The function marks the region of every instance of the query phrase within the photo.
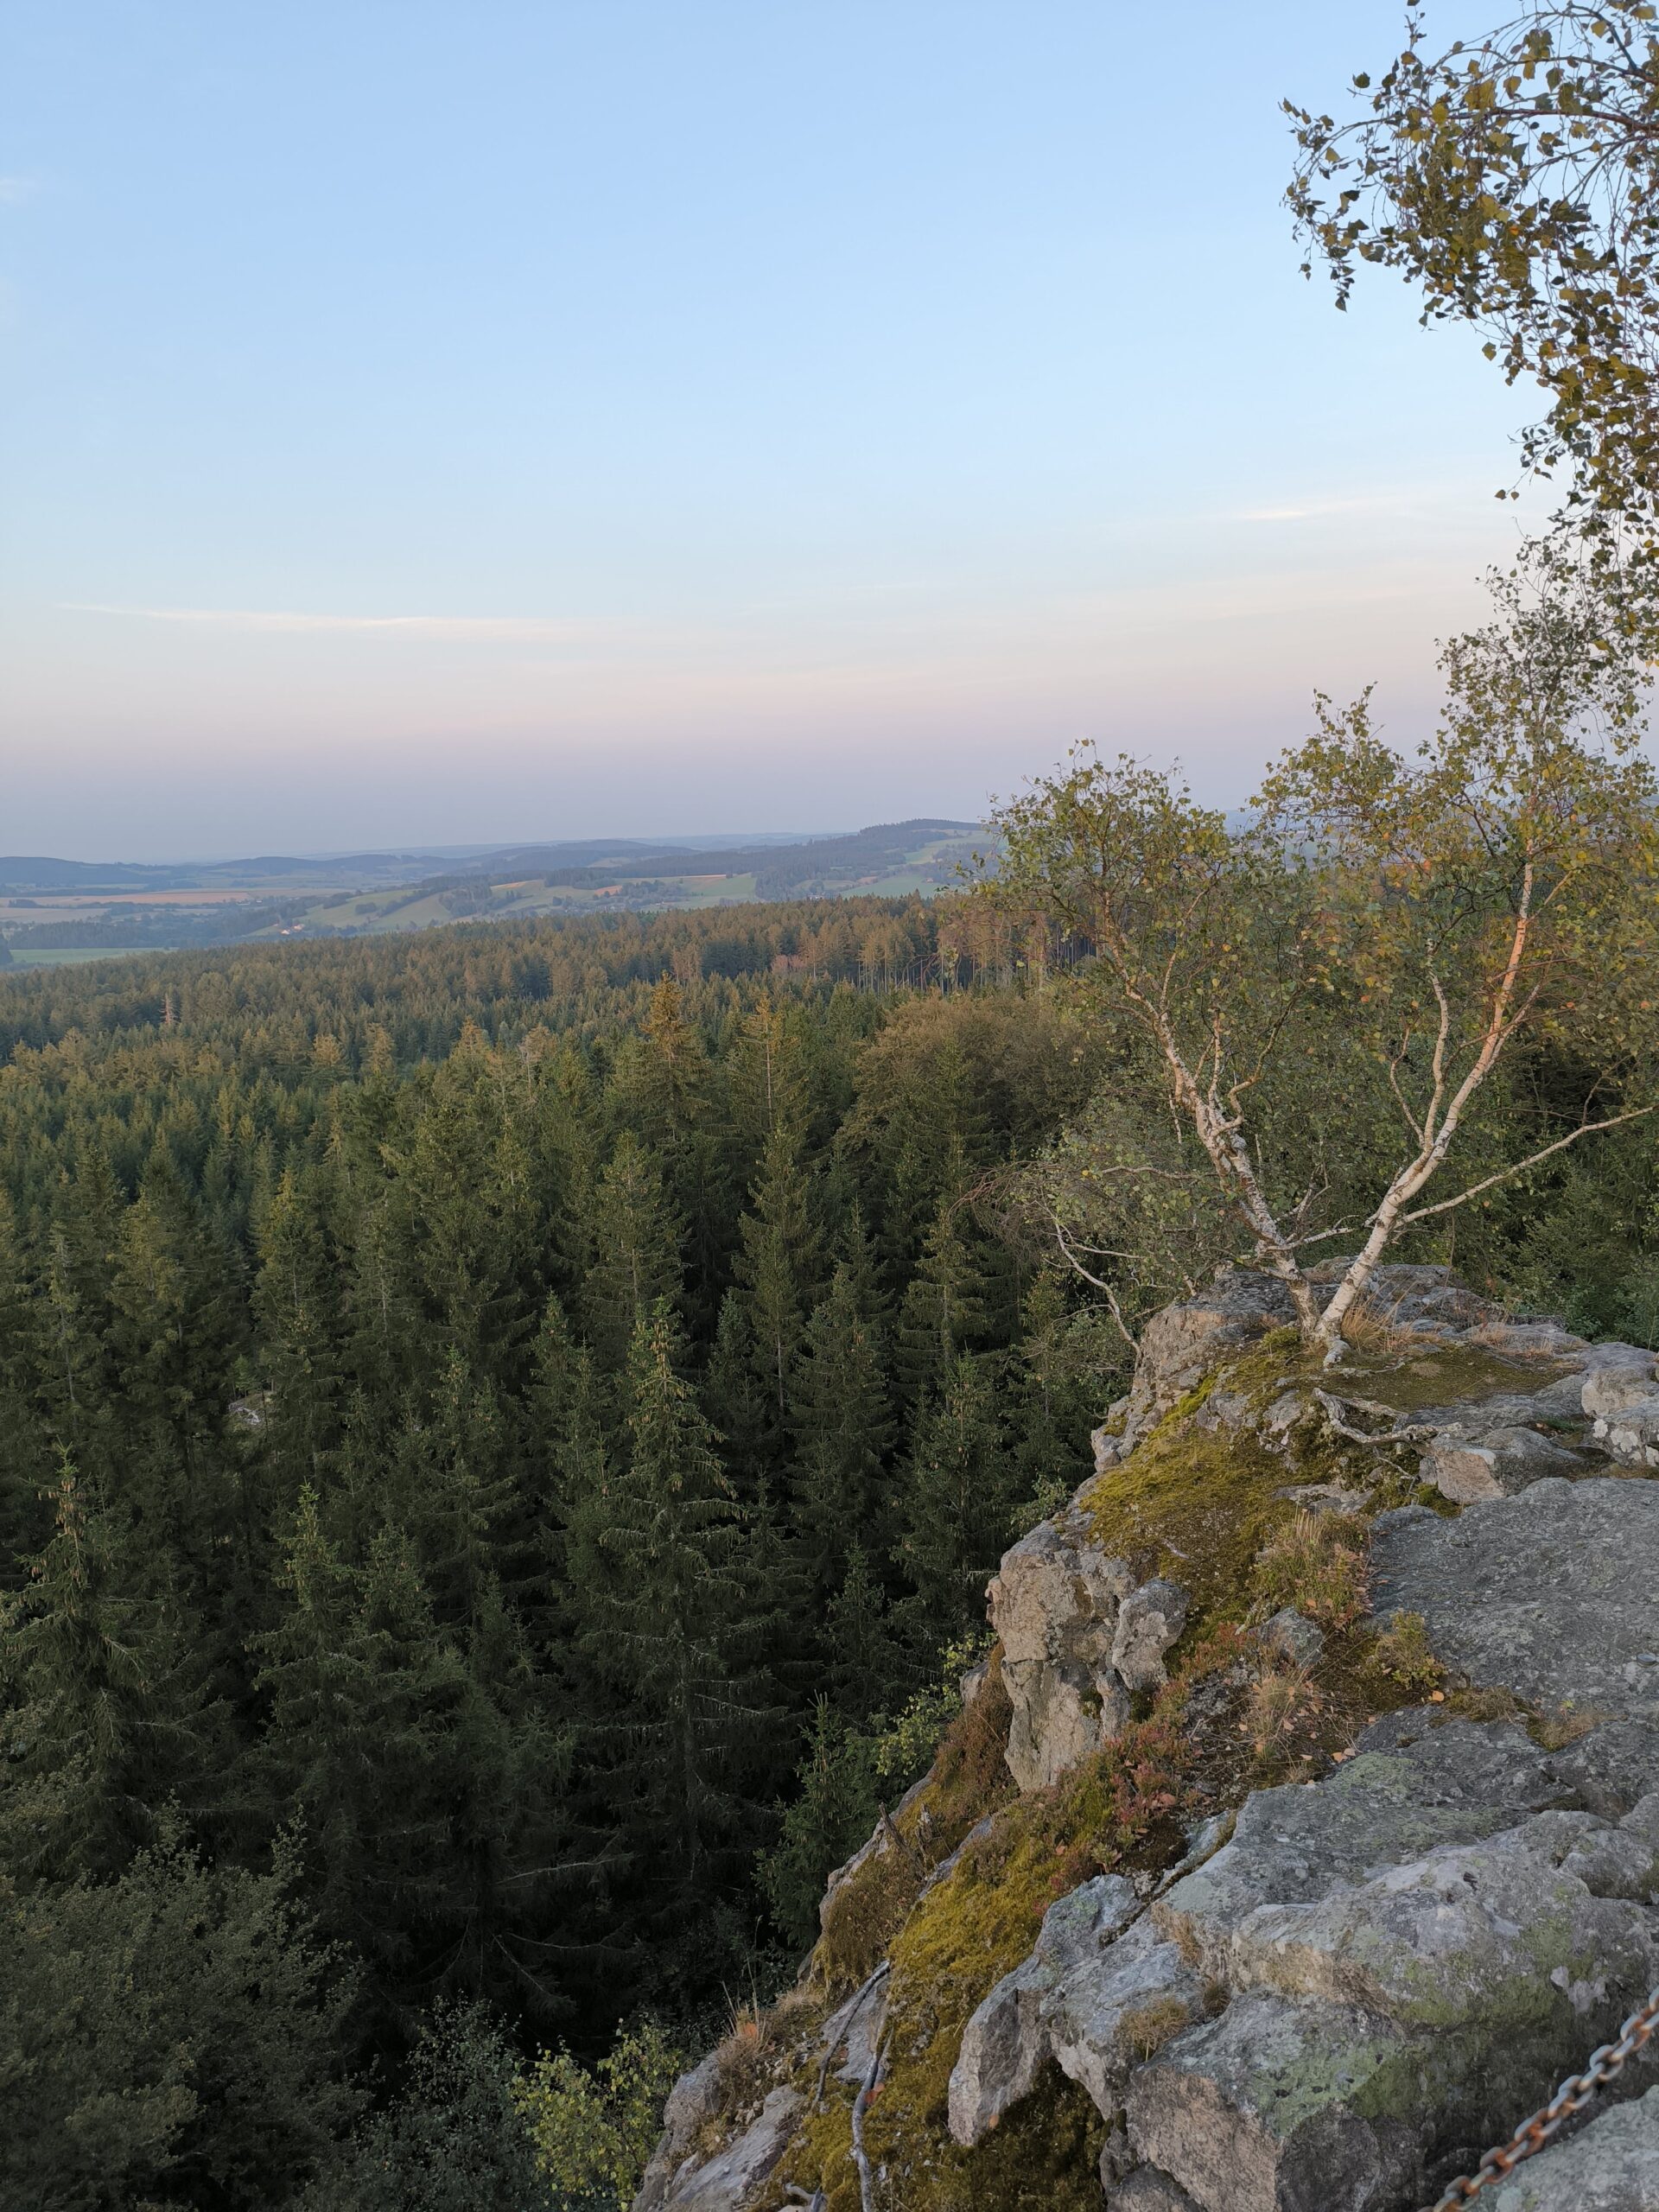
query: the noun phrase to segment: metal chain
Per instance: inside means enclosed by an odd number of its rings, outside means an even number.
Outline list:
[[[1659,1988],[1654,1989],[1644,2004],[1624,2020],[1617,2038],[1592,2052],[1583,2072],[1567,2078],[1548,2103],[1517,2128],[1507,2142],[1487,2152],[1473,2174],[1459,2177],[1452,2183],[1429,2212],[1457,2212],[1491,2183],[1503,2178],[1517,2165],[1545,2147],[1566,2121],[1592,2101],[1601,2088],[1621,2072],[1629,2059],[1642,2051],[1659,2028]]]

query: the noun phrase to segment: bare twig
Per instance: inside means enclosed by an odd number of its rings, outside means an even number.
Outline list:
[[[884,1802],[880,1808],[880,1821],[883,1830],[909,1859],[918,1873],[925,1878],[926,1870],[919,1853],[898,1828]]]
[[[1659,1106],[1649,1105],[1599,1121],[1581,1124],[1560,1138],[1527,1158],[1486,1178],[1452,1198],[1407,1212],[1400,1217],[1401,1226],[1455,1208],[1497,1185],[1526,1171],[1585,1136],[1625,1123],[1659,1110]]]
[[[887,2045],[885,2036],[876,2047],[868,2071],[855,2101],[852,2113],[852,2156],[859,2175],[861,2212],[873,2212],[874,2177],[863,2140],[863,2121],[868,2107],[878,2090]]]
[[[890,1971],[890,1961],[882,1960],[855,1994],[848,2009],[842,2030],[836,2040],[826,2047],[817,2075],[813,2103],[814,2111],[820,2109],[830,2067],[836,2054],[849,2040],[854,2023],[868,1998]]]

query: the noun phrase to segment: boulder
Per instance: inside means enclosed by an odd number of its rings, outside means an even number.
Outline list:
[[[1444,1520],[1422,1507],[1408,1507],[1378,1516],[1372,1533],[1373,1601],[1380,1620],[1402,1611],[1421,1614],[1436,1657],[1477,1688],[1502,1688],[1548,1707],[1570,1705],[1589,1714],[1659,1719],[1659,1484],[1603,1477],[1573,1482],[1545,1478],[1516,1496],[1471,1504],[1456,1520]]]
[[[1120,1680],[1129,1691],[1153,1690],[1162,1687],[1167,1679],[1162,1656],[1178,1639],[1187,1618],[1188,1599],[1185,1592],[1168,1580],[1156,1579],[1133,1590],[1121,1603],[1111,1651],[1111,1662]]]
[[[1080,1886],[1048,1910],[1032,1955],[1000,1981],[969,2018],[949,2083],[948,2111],[950,2136],[961,2145],[976,2143],[1029,2090],[1052,2050],[1041,2013],[1042,2002],[1067,1975],[1096,1960],[1102,1948],[1141,1912],[1141,1902],[1130,1883],[1120,1877],[1106,1874]]]
[[[1107,2198],[1108,2212],[1198,2212],[1191,2197],[1167,2175],[1153,2167],[1142,2165],[1135,2169],[1114,2189],[1109,2189]]]
[[[1405,2113],[1370,2116],[1363,2108],[1387,2078],[1406,2038],[1389,2023],[1342,2006],[1290,2001],[1261,1991],[1237,1999],[1217,2019],[1182,2035],[1135,2074],[1128,2095],[1128,2134],[1135,2151],[1172,2178],[1204,2212],[1389,2212],[1416,2201],[1423,2169],[1417,2126]]]
[[[712,2052],[678,2080],[668,2096],[664,2116],[664,2130],[643,2177],[641,2188],[635,2200],[634,2212],[658,2212],[680,2168],[685,2164],[698,2132],[718,2111],[721,2089],[717,2053]]]
[[[1232,1357],[1272,1330],[1295,1320],[1290,1294],[1278,1277],[1261,1273],[1230,1268],[1222,1271],[1212,1286],[1192,1299],[1166,1307],[1153,1318],[1143,1331],[1121,1433],[1114,1440],[1116,1458],[1122,1458],[1185,1394],[1195,1388],[1223,1359]]]
[[[1120,1733],[1131,1717],[1130,1690],[1157,1688],[1165,1679],[1163,1656],[1179,1634],[1187,1615],[1187,1596],[1173,1582],[1157,1579],[1137,1588],[1127,1561],[1109,1556],[1091,1538],[1086,1516],[1074,1509],[1057,1521],[1045,1522],[1006,1554],[988,1592],[989,1616],[1001,1647],[1001,1676],[1013,1708],[1006,1764],[1020,1789],[1045,1787]]]
[[[1573,1357],[1590,1351],[1589,1342],[1549,1320],[1524,1323],[1495,1320],[1469,1329],[1466,1340],[1503,1355],[1526,1357]]]
[[[785,2086],[771,2092],[759,2115],[744,2132],[709,2162],[682,2170],[674,2176],[659,2202],[664,2212],[742,2212],[780,2158],[804,2109],[804,2099],[798,2090]],[[646,2212],[646,2200],[636,2199],[635,2212]]]
[[[1489,1430],[1475,1442],[1448,1435],[1436,1436],[1423,1456],[1421,1475],[1451,1501],[1467,1504],[1482,1499],[1515,1495],[1534,1483],[1551,1476],[1569,1479],[1587,1471],[1589,1465],[1582,1457],[1525,1427],[1504,1426]]]
[[[1659,1979],[1659,1727],[1615,1721],[1554,1752],[1512,1723],[1431,1722],[1427,1713],[1397,1713],[1375,1725],[1326,1781],[1252,1793],[1229,1840],[1135,1916],[1107,1877],[1050,1910],[1039,1948],[995,1989],[969,2024],[950,2089],[951,2133],[976,2141],[1052,2057],[1108,2116],[1127,2109],[1129,2149],[1159,2189],[1179,2190],[1198,2212],[1400,2212],[1459,2145],[1499,2139]]]
[[[1631,1357],[1599,1362],[1581,1376],[1579,1386],[1580,1403],[1586,1419],[1608,1418],[1653,1395],[1656,1388],[1654,1356],[1632,1347],[1609,1346],[1599,1348],[1610,1352],[1631,1353]]]
[[[1594,1437],[1617,1465],[1644,1472],[1659,1469],[1659,1395],[1651,1395],[1629,1405],[1612,1416],[1595,1421]]]
[[[1006,1762],[1021,1789],[1044,1787],[1120,1731],[1129,1717],[1129,1700],[1109,1662],[1119,1606],[1135,1586],[1128,1563],[1108,1556],[1089,1541],[1082,1526],[1045,1522],[1005,1555],[988,1590],[989,1617],[1002,1646],[1002,1675],[1013,1710]]]
[[[1318,1625],[1294,1607],[1285,1607],[1270,1618],[1256,1632],[1261,1643],[1281,1658],[1297,1667],[1310,1668],[1317,1662],[1325,1649],[1325,1637]]]

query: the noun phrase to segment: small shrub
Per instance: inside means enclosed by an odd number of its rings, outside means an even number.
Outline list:
[[[1243,1728],[1258,1760],[1268,1760],[1301,1729],[1315,1719],[1323,1708],[1324,1699],[1305,1669],[1281,1666],[1264,1671],[1252,1683],[1247,1694]]]
[[[1415,1612],[1396,1613],[1389,1627],[1377,1638],[1371,1655],[1376,1665],[1391,1680],[1408,1688],[1433,1688],[1440,1684],[1443,1671],[1429,1644],[1424,1617]]]
[[[1124,2039],[1138,2061],[1147,2061],[1189,2024],[1192,2016],[1186,2003],[1172,1994],[1154,1999],[1124,2014],[1122,2024]]]
[[[1535,1744],[1549,1752],[1562,1750],[1611,1716],[1600,1711],[1563,1704],[1554,1710],[1540,1712],[1529,1721],[1528,1732]]]
[[[650,2022],[620,2035],[609,2056],[591,2074],[565,2050],[544,2054],[514,2088],[543,2175],[554,2189],[578,2201],[627,2212],[661,2128],[663,2106],[683,2062],[661,2030]]]
[[[1366,1560],[1357,1535],[1340,1516],[1319,1514],[1302,1508],[1263,1550],[1257,1563],[1257,1582],[1262,1593],[1275,1609],[1288,1605],[1331,1628],[1346,1628],[1362,1613],[1367,1602]]]
[[[961,1677],[985,1656],[988,1640],[983,1632],[948,1643],[938,1656],[938,1679],[915,1693],[896,1717],[877,1716],[870,1755],[874,1772],[880,1780],[899,1791],[926,1772],[944,1738],[962,1710]]]

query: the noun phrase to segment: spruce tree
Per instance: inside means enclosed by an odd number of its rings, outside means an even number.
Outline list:
[[[629,1134],[619,1138],[594,1194],[592,1211],[593,1267],[583,1289],[588,1340],[602,1374],[620,1376],[639,1324],[662,1298],[677,1303],[681,1294],[683,1226],[664,1190],[659,1165],[649,1150]]]
[[[111,1521],[86,1494],[67,1459],[50,1497],[54,1528],[22,1590],[0,1600],[0,1866],[33,1878],[59,1880],[118,1872],[137,1848],[156,1839],[160,1811],[174,1796],[199,1810],[214,1777],[223,1716],[205,1697],[200,1661],[164,1601],[135,1586]]]
[[[941,1388],[963,1351],[982,1343],[988,1328],[988,1274],[963,1205],[950,1197],[941,1202],[901,1306],[898,1330],[898,1376],[912,1402]]]
[[[570,1585],[591,1662],[616,1701],[605,1781],[616,1821],[631,1853],[641,1923],[671,1940],[690,1929],[691,1914],[754,1834],[776,1751],[777,1713],[760,1656],[768,1611],[747,1569],[739,1508],[716,1459],[710,1430],[682,1372],[683,1344],[669,1302],[661,1299],[639,1322],[630,1355],[625,1443],[620,1465],[578,1501],[570,1531]]]
[[[815,1615],[841,1583],[852,1547],[884,1553],[892,1540],[883,1483],[884,1462],[893,1435],[880,1335],[868,1313],[861,1310],[854,1269],[844,1262],[835,1271],[829,1294],[812,1315],[791,1382],[790,1413],[795,1447],[790,1472],[789,1516],[791,1541],[805,1573]]]
[[[751,1208],[740,1223],[741,1249],[734,1272],[746,1295],[757,1365],[771,1408],[769,1421],[773,1435],[780,1438],[787,1420],[791,1370],[802,1338],[806,1310],[817,1282],[820,1243],[810,1213],[809,1182],[803,1164],[800,1133],[795,1125],[780,1121],[768,1139],[756,1179]]]
[[[948,1371],[941,1395],[921,1408],[904,1475],[903,1533],[895,1554],[920,1599],[927,1620],[943,1635],[957,1634],[982,1611],[983,1589],[1009,1539],[1018,1476],[1007,1455],[998,1415],[992,1360],[961,1353]]]

